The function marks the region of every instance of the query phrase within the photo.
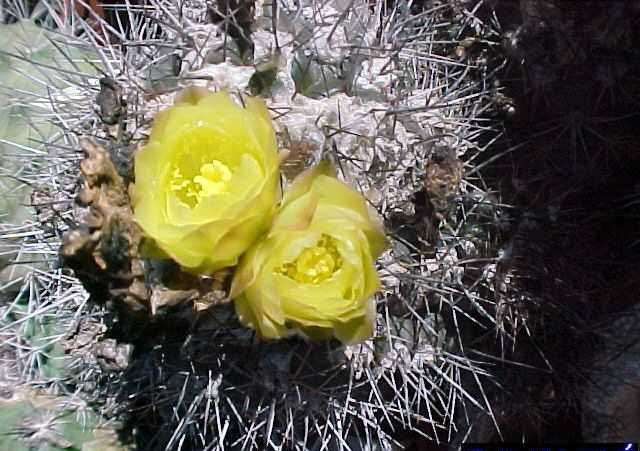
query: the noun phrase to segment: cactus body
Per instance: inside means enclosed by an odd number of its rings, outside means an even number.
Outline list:
[[[23,288],[36,280],[44,281],[16,299],[28,298],[26,312],[3,306],[17,315],[10,327],[13,334],[21,334],[20,324],[55,314],[55,330],[45,335],[66,349],[65,363],[56,376],[32,367],[27,373],[47,387],[59,386],[54,379],[61,378],[98,403],[104,415],[118,416],[140,449],[237,449],[390,450],[413,443],[420,436],[444,442],[452,439],[454,420],[469,404],[490,413],[488,401],[481,395],[488,371],[466,355],[462,322],[500,330],[496,304],[495,264],[467,267],[462,260],[491,261],[498,245],[493,219],[502,213],[474,183],[464,181],[465,162],[484,151],[476,141],[487,129],[474,121],[491,99],[482,74],[484,62],[457,60],[452,50],[465,35],[480,36],[484,31],[478,23],[466,22],[457,1],[429,9],[398,2],[391,7],[385,2],[240,2],[231,13],[227,2],[181,5],[162,0],[119,5],[111,15],[93,14],[91,27],[74,13],[56,16],[57,31],[74,37],[75,45],[96,53],[82,58],[93,62],[101,74],[57,69],[62,85],[51,84],[47,98],[58,132],[47,137],[42,158],[28,167],[32,177],[40,183],[51,180],[51,187],[36,192],[45,201],[59,199],[65,207],[48,206],[35,211],[34,234],[53,226],[44,243],[56,250],[65,231],[103,244],[88,248],[82,244],[62,247],[64,257],[94,263],[72,267],[93,296],[91,300],[80,281],[55,264],[24,280]],[[218,292],[226,293],[225,274],[213,281],[186,277],[172,264],[141,258],[115,238],[106,251],[102,224],[91,219],[91,206],[74,204],[78,184],[95,189],[86,169],[79,178],[80,136],[88,137],[101,147],[124,183],[132,179],[131,162],[137,146],[146,140],[155,113],[171,104],[180,88],[191,85],[262,95],[275,119],[280,146],[291,151],[283,171],[288,180],[320,159],[332,159],[344,180],[360,191],[384,218],[393,247],[378,260],[384,290],[378,298],[376,335],[364,344],[344,347],[334,342],[315,344],[296,338],[275,342],[262,342],[239,324],[230,305],[215,306]],[[80,347],[71,339],[81,330],[99,330],[105,329]],[[126,270],[110,272],[108,260],[115,255]],[[443,32],[439,25],[449,21],[457,24]],[[72,364],[78,370],[73,378],[67,372]],[[202,283],[213,288],[201,295]],[[20,337],[34,347],[31,337]]]

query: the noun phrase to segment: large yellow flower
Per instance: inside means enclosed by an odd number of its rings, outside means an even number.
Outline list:
[[[285,194],[282,204],[266,237],[254,246],[243,256],[234,276],[231,292],[239,319],[244,324],[255,329],[265,338],[280,338],[298,331],[314,339],[322,339],[334,336],[344,343],[355,343],[372,336],[375,320],[375,301],[373,297],[380,284],[374,261],[388,244],[376,216],[369,211],[362,196],[334,177],[332,168],[326,163],[317,167],[300,175]]]
[[[275,133],[264,101],[253,98],[244,98],[245,108],[235,103],[226,92],[213,92],[190,89],[185,92],[173,107],[159,113],[155,119],[148,144],[135,154],[135,184],[132,189],[132,200],[135,218],[147,236],[153,239],[157,246],[185,268],[193,272],[210,273],[220,268],[235,265],[239,257],[269,225],[278,197],[278,157]]]

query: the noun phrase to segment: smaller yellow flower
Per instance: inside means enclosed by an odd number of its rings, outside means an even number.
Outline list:
[[[234,276],[231,292],[240,321],[247,326],[256,329],[263,338],[281,338],[297,332],[314,339],[337,338],[344,343],[355,343],[371,337],[375,322],[375,301],[373,297],[380,284],[374,261],[388,245],[378,218],[368,209],[363,197],[336,178],[333,170],[328,164],[323,163],[299,176],[285,194],[282,204],[265,239],[253,246],[242,258]]]
[[[149,142],[135,154],[135,184],[131,191],[135,219],[148,237],[152,238],[158,247],[186,269],[198,273],[210,273],[218,269],[236,264],[240,255],[268,228],[278,199],[279,163],[275,133],[266,106],[260,99],[244,98],[245,108],[235,103],[226,92],[212,92],[192,88],[185,91],[173,107],[158,114],[154,122]]]

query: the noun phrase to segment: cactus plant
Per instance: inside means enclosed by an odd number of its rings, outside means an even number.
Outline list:
[[[113,428],[100,424],[100,418],[83,404],[70,404],[68,399],[62,396],[58,397],[44,394],[34,390],[17,390],[10,399],[2,399],[2,428],[0,432],[0,443],[5,449],[54,451],[65,450],[90,451],[96,449],[108,451],[124,451]]]
[[[494,99],[485,47],[496,35],[473,16],[472,2],[446,2],[429,7],[405,2],[332,1],[321,5],[311,1],[179,3],[151,0],[104,7],[108,15],[91,14],[91,26],[74,11],[51,11],[58,33],[74,43],[56,47],[69,56],[73,46],[94,51],[98,58],[84,54],[101,75],[58,69],[55,73],[65,84],[51,84],[47,100],[58,133],[45,140],[45,151],[25,169],[38,206],[30,231],[40,237],[38,249],[48,248],[54,264],[28,274],[14,301],[3,304],[5,316],[24,303],[27,310],[5,327],[17,338],[35,346],[19,329],[31,320],[56,316],[55,331],[44,335],[67,351],[62,376],[16,362],[18,375],[60,389],[60,378],[96,402],[105,416],[118,416],[140,449],[395,449],[425,437],[436,442],[449,441],[456,435],[457,421],[471,405],[492,415],[485,388],[491,376],[481,358],[466,353],[470,327],[513,335],[506,324],[496,263],[502,209],[486,190],[479,172],[465,169],[484,152],[480,137],[497,133],[479,119]],[[132,180],[131,163],[137,146],[145,142],[155,113],[170,104],[180,88],[193,85],[233,92],[247,91],[263,96],[274,117],[281,146],[291,150],[284,169],[288,179],[320,159],[332,160],[345,181],[360,191],[385,220],[392,247],[377,261],[384,289],[377,300],[377,330],[372,340],[346,347],[336,342],[312,343],[295,337],[275,342],[262,341],[239,323],[231,307],[211,299],[228,290],[226,273],[213,280],[186,276],[170,263],[160,263],[131,251],[138,239],[109,239],[90,217],[94,203],[73,204],[79,182],[87,189],[125,184]],[[90,159],[99,154],[111,176],[90,178],[79,143],[80,136],[92,139],[84,148]],[[89,350],[82,352],[73,343],[74,331],[101,329]],[[55,251],[65,233],[62,264],[73,262],[74,274],[57,264]],[[105,253],[118,258],[125,272],[112,272]],[[68,365],[76,365],[76,377],[67,377]],[[83,236],[97,238],[89,249]],[[518,311],[507,311],[516,324]]]

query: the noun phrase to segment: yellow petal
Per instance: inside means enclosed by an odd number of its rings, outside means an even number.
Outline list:
[[[197,231],[183,237],[178,241],[169,242],[156,240],[156,243],[178,263],[185,268],[197,268],[204,266],[207,256],[214,244],[208,239],[209,237]]]
[[[280,297],[269,275],[262,275],[263,277],[259,276],[257,282],[247,287],[243,295],[250,300],[250,305],[254,312],[258,322],[262,328],[271,328],[274,324],[284,328],[286,317],[281,304]]]
[[[270,260],[275,267],[285,262],[290,262],[296,259],[303,250],[316,244],[321,237],[321,233],[313,231],[290,231],[280,234],[269,240],[274,243],[272,246],[272,256]]]
[[[175,99],[174,104],[179,104],[183,103],[187,104],[196,105],[199,101],[211,94],[213,92],[205,88],[193,86],[185,88],[182,92],[177,95]]]
[[[308,229],[314,216],[319,199],[312,193],[306,193],[299,198],[289,203],[286,208],[281,208],[272,225],[270,231],[270,236],[285,231],[303,231]]]
[[[362,305],[356,300],[349,300],[345,296],[350,286],[350,282],[354,277],[354,268],[344,268],[335,274],[334,278],[328,279],[316,285],[310,284],[302,284],[281,274],[274,275],[276,286],[280,295],[283,308],[289,318],[304,324],[314,324],[319,321],[329,321],[344,320],[358,314],[362,309]]]
[[[265,103],[262,99],[251,97],[245,97],[244,100],[247,110],[252,113],[250,121],[252,125],[248,128],[252,131],[257,146],[265,150],[265,167],[266,171],[276,169],[280,163],[280,159],[277,148],[277,141],[275,131],[273,127],[271,118]],[[258,117],[262,120],[257,120]]]
[[[250,111],[260,118],[266,123],[271,123],[271,118],[267,107],[265,102],[261,99],[256,97],[247,96],[243,98],[247,110]]]
[[[149,144],[137,150],[134,158],[135,184],[137,192],[144,191],[154,191],[158,189],[160,181],[159,175],[163,168],[162,160],[158,157],[164,149],[155,142],[150,142]]]
[[[258,244],[253,246],[241,257],[239,265],[235,270],[231,285],[229,296],[233,299],[238,299],[250,285],[254,283],[258,276],[261,272],[264,264],[269,254],[270,246],[263,241],[262,245]]]
[[[197,106],[203,106],[214,109],[221,116],[228,114],[232,112],[235,113],[241,111],[242,107],[233,101],[229,93],[225,91],[220,91],[216,92],[212,92],[208,95],[198,98]]]
[[[159,112],[155,115],[154,120],[153,126],[149,138],[149,144],[153,143],[156,144],[161,142],[166,132],[169,119],[171,113],[170,110],[164,110]]]
[[[336,179],[320,175],[313,184],[313,192],[322,193],[322,198],[319,202],[315,214],[314,221],[320,222],[332,219],[347,218],[359,227],[366,233],[373,255],[378,256],[389,246],[383,230],[381,222],[374,210],[368,206],[363,196]]]
[[[283,325],[275,323],[269,318],[263,315],[261,316],[257,316],[261,313],[253,312],[252,303],[246,296],[242,295],[235,299],[234,303],[236,314],[243,325],[257,330],[261,337],[268,339],[274,339],[283,338],[292,333]]]
[[[135,189],[134,217],[136,221],[147,235],[155,240],[160,240],[169,242],[176,241],[193,232],[195,228],[176,227],[167,221],[166,217],[165,198],[165,193],[160,189],[153,190],[141,184],[136,184]]]
[[[296,178],[285,194],[281,208],[281,213],[274,222],[274,230],[281,228],[296,227],[296,222],[294,218],[300,218],[298,225],[310,223],[308,216],[313,214],[313,222],[321,222],[336,219],[345,219],[350,221],[366,233],[373,255],[378,256],[389,246],[382,227],[382,223],[377,214],[372,208],[368,206],[363,196],[344,183],[335,178],[334,169],[329,163],[323,162],[313,168],[306,171]],[[308,199],[304,203],[301,199]]]
[[[328,162],[324,161],[298,175],[293,181],[291,185],[286,191],[280,209],[285,210],[289,204],[310,191],[312,185],[317,178],[322,175],[331,176],[334,174],[334,169]]]
[[[258,321],[254,313],[246,296],[242,295],[234,298],[234,305],[237,317],[242,324],[246,327],[252,328],[254,329],[258,327]]]
[[[216,119],[216,123],[224,129],[227,135],[236,138],[235,145],[242,144],[243,151],[251,153],[263,166],[266,173],[278,166],[277,143],[274,130],[270,120],[260,111],[255,102],[245,99],[245,102],[249,102],[250,108],[245,109],[233,102],[227,93],[219,92],[205,98],[199,102],[198,107],[206,107]]]
[[[237,265],[239,258],[246,249],[248,239],[252,242],[257,238],[264,229],[264,217],[260,215],[255,215],[245,219],[242,223],[237,223],[228,229],[226,233],[216,240],[216,244],[207,258],[214,270],[224,267]],[[206,228],[203,233],[208,233]]]
[[[335,324],[335,335],[343,344],[356,344],[372,337],[375,329],[375,301],[371,299],[367,301],[366,313],[360,317],[354,318],[346,322]]]

